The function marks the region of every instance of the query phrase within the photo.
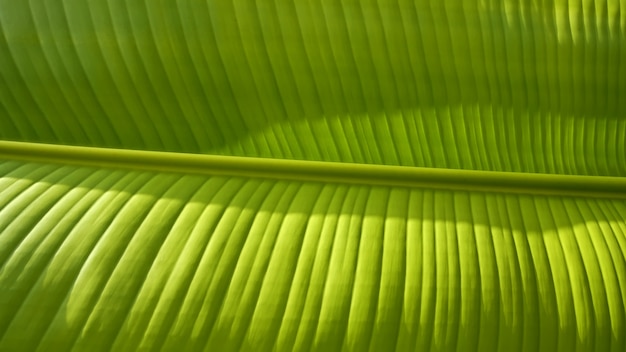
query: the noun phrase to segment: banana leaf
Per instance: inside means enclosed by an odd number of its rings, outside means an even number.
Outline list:
[[[176,0],[130,1],[114,0],[4,1],[0,1],[0,351],[140,351],[625,351],[626,345],[626,3],[621,0],[461,0],[260,1]]]

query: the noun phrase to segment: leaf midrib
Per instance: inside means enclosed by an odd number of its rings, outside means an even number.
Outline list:
[[[626,178],[619,177],[505,172],[363,164],[229,156],[103,148],[8,141],[0,141],[0,158],[33,162],[77,165],[83,166],[208,175],[221,175],[305,181],[392,186],[495,192],[539,194],[585,197],[626,199]]]

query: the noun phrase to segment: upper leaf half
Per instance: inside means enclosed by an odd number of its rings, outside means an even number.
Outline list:
[[[78,145],[247,156],[501,171],[626,176],[626,58],[626,16],[616,1],[597,1],[594,8],[569,0],[566,7],[550,2],[484,1],[362,1],[358,2],[226,1],[70,1],[54,2],[1,1],[0,7],[0,139]]]

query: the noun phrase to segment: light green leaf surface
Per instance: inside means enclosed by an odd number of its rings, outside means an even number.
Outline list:
[[[624,253],[626,245],[625,201],[619,200],[421,189],[125,171],[4,161],[1,168],[0,253],[0,350],[135,350],[139,349],[192,350],[397,350],[618,351],[626,349],[624,306],[626,271]]]
[[[20,1],[0,0],[0,351],[625,351],[626,343],[626,3],[622,0],[484,0],[352,0],[288,1],[96,0]]]

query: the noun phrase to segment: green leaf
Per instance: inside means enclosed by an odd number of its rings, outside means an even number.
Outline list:
[[[0,351],[179,351],[369,351],[622,351],[626,349],[626,111],[625,17],[624,2],[559,0],[554,2],[397,0],[327,1],[118,1],[114,0],[10,1],[0,1]]]
[[[621,19],[618,1],[537,3],[508,1],[453,1],[409,0],[297,3],[275,0],[260,4],[254,1],[169,1],[135,2],[65,0],[57,4],[3,1],[0,7],[0,107],[0,138],[6,140],[211,154],[496,171],[626,176],[625,70],[623,56],[625,22]]]

